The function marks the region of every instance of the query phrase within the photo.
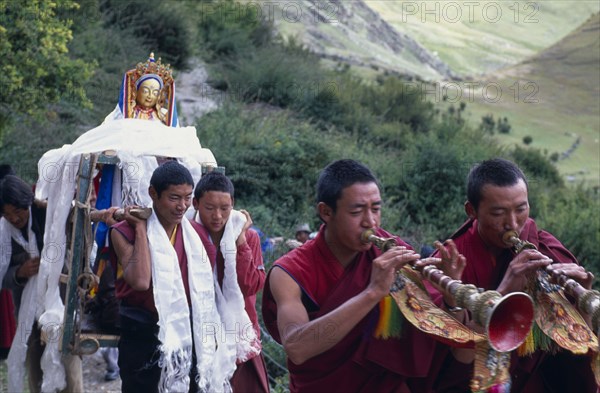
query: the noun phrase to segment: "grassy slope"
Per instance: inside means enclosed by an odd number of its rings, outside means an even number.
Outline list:
[[[430,2],[367,0],[366,4],[376,11],[388,22],[398,30],[409,34],[429,50],[435,53],[455,71],[462,75],[485,73],[503,66],[514,64],[551,45],[574,29],[586,20],[590,14],[598,11],[600,6],[597,1],[480,1],[472,6],[468,6],[469,2]]]
[[[484,73],[509,65],[515,64],[551,45],[581,24],[593,13],[600,9],[600,5],[596,0],[568,1],[495,1],[463,2],[379,0],[363,0],[365,4],[396,30],[413,38],[431,53],[435,54],[455,72],[462,76]],[[304,0],[291,4],[281,3],[269,12],[278,30],[285,35],[298,35],[318,53],[347,57],[359,61],[367,68],[371,65],[403,73],[414,73],[426,79],[435,79],[440,76],[436,71],[424,66],[409,49],[396,54],[384,44],[367,36],[366,26],[371,22],[363,18],[364,12],[357,11],[358,7],[349,2],[344,2],[343,9],[325,8],[326,2],[317,2],[328,21],[317,21],[314,16],[314,3]],[[303,16],[301,21],[293,20],[299,13]],[[267,9],[262,9],[263,15],[267,15]]]
[[[554,45],[522,63],[502,70],[496,73],[493,78],[508,93],[496,104],[479,99],[470,106],[473,119],[478,121],[484,113],[497,113],[508,117],[513,127],[511,134],[501,137],[508,143],[521,143],[523,136],[528,135],[533,138],[532,147],[547,149],[549,153],[567,151],[579,136],[582,141],[569,158],[559,161],[558,166],[561,173],[574,176],[576,180],[584,180],[592,185],[600,185],[600,14],[596,14],[583,25]],[[529,87],[539,89],[533,95],[534,90],[525,91],[521,89],[519,98],[515,99],[514,90],[509,89],[518,81],[522,88],[529,82]],[[528,95],[538,102],[525,102]]]

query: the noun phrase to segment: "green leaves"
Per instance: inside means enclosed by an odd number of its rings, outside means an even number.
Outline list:
[[[85,95],[83,87],[92,73],[92,64],[69,58],[67,46],[72,37],[70,20],[59,18],[58,13],[66,14],[78,8],[78,4],[70,0],[51,1],[47,0],[1,0],[0,5],[0,87],[2,91],[0,98],[0,117],[7,119],[12,115],[17,113],[38,116],[46,110],[48,105],[64,99],[89,107],[91,104]]]

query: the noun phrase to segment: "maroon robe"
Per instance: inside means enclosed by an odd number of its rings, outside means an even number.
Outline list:
[[[259,236],[256,231],[249,229],[246,233],[246,244],[237,247],[236,258],[236,271],[239,285],[245,301],[245,309],[254,327],[258,338],[260,338],[260,330],[256,308],[256,294],[263,288],[266,276],[264,269]],[[243,363],[239,364],[231,380],[234,393],[241,392],[269,392],[269,384],[265,362],[261,353]],[[224,259],[223,255],[213,242],[208,231],[203,225],[192,221],[192,225],[200,237],[207,252],[213,270],[216,264],[217,278],[221,286],[224,275]]]
[[[587,356],[577,356],[563,350],[556,355],[552,355],[538,351],[530,356],[520,357],[513,351],[511,365],[512,392],[596,392],[597,388],[590,365],[591,358]],[[495,260],[477,231],[477,220],[468,220],[452,237],[459,252],[466,257],[467,264],[462,276],[462,282],[488,290],[495,290],[502,280],[510,262],[516,255],[509,248]],[[578,263],[575,257],[550,233],[538,229],[533,219],[529,217],[519,237],[536,245],[541,253],[549,257],[556,263]],[[473,364],[466,365],[453,360],[452,355],[448,355],[444,369],[444,373],[440,375],[436,386],[438,391],[468,391],[468,385],[473,372]],[[437,250],[432,256],[437,256]]]
[[[11,292],[6,289],[1,289],[0,292],[0,360],[5,359],[7,356],[16,332],[16,325],[15,312]]]
[[[430,390],[431,372],[437,372],[437,363],[434,359],[435,342],[405,321],[403,327],[403,336],[399,339],[376,339],[373,334],[379,313],[377,306],[332,348],[298,365],[288,360],[291,392],[425,392]],[[311,320],[327,314],[364,290],[369,285],[372,261],[382,253],[376,247],[359,254],[354,262],[344,269],[329,249],[324,239],[324,225],[315,239],[283,256],[273,266],[285,270],[296,282],[302,290],[302,300]],[[263,318],[270,333],[277,341],[281,342],[277,325],[277,306],[271,293],[268,278],[263,295]],[[389,233],[379,229],[376,235],[390,238]],[[398,244],[411,247],[396,237]]]
[[[142,291],[136,291],[127,284],[121,274],[121,265],[117,258],[111,242],[109,242],[110,254],[110,258],[113,270],[117,273],[115,284],[115,293],[117,298],[121,300],[123,306],[139,307],[144,309],[152,314],[156,322],[158,322],[158,314],[154,302],[152,281],[148,290]],[[188,303],[191,306],[188,276],[187,261],[183,240],[183,235],[180,224],[176,230],[175,242],[174,247],[177,255],[183,283]],[[132,245],[135,240],[135,230],[125,220],[112,226],[110,230],[115,230],[125,237]]]

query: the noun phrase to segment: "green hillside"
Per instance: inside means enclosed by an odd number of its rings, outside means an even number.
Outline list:
[[[590,185],[600,185],[600,104],[598,99],[600,60],[598,49],[600,38],[596,18],[588,20],[591,15],[600,11],[600,3],[596,1],[519,1],[503,2],[487,1],[472,3],[451,2],[368,1],[334,2],[334,6],[316,8],[311,2],[300,2],[302,19],[292,20],[289,11],[282,7],[272,12],[274,25],[284,35],[298,37],[330,64],[341,61],[352,65],[355,72],[369,79],[384,71],[416,76],[428,82],[416,82],[416,88],[425,92],[426,97],[439,104],[446,95],[450,103],[467,102],[466,116],[473,126],[479,126],[482,116],[490,114],[496,118],[507,118],[512,128],[510,133],[498,137],[509,146],[516,144],[523,146],[523,136],[532,137],[531,147],[562,158],[556,164],[561,173],[571,181],[585,180]]]
[[[488,72],[507,65],[515,64],[551,45],[583,23],[591,14],[600,11],[600,3],[596,1],[503,1],[453,2],[373,1],[367,0],[366,4],[378,13],[397,30],[404,32],[416,40],[450,66],[452,70],[461,75],[471,75]]]
[[[524,136],[531,136],[532,140],[531,147],[547,150],[549,154],[558,153],[559,159],[557,164],[560,171],[573,181],[583,180],[592,185],[598,185],[600,181],[600,36],[600,13],[587,20],[583,25],[551,47],[515,66],[503,69],[492,76],[481,79],[500,85],[505,93],[497,103],[484,99],[482,94],[474,94],[477,99],[470,107],[473,121],[478,121],[485,113],[494,113],[500,116],[507,116],[513,127],[510,134],[501,136],[503,142],[510,144],[521,144]],[[517,94],[517,84],[520,88]]]

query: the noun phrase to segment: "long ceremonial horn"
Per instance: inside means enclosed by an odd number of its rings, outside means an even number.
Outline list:
[[[576,281],[559,271],[546,268],[544,269],[549,275],[551,281],[556,284],[562,287],[564,291],[574,297],[577,303],[578,308],[590,316],[592,323],[593,331],[598,333],[600,325],[600,292],[593,290],[588,290]],[[537,248],[533,243],[520,239],[516,231],[507,231],[503,236],[503,241],[507,244],[512,246],[517,254],[526,249],[532,249],[537,250]]]
[[[471,284],[465,284],[446,275],[439,269],[433,265],[418,268],[413,266],[415,270],[419,271],[423,276],[442,290],[444,294],[452,296],[459,307],[465,308],[471,312],[476,323],[484,328],[490,345],[495,350],[501,352],[508,352],[517,348],[525,341],[534,321],[534,305],[530,296],[522,292],[514,292],[503,296],[497,291],[484,291]],[[368,229],[362,233],[361,240],[366,243],[373,243],[384,252],[397,245],[396,239],[377,237],[373,229]]]

